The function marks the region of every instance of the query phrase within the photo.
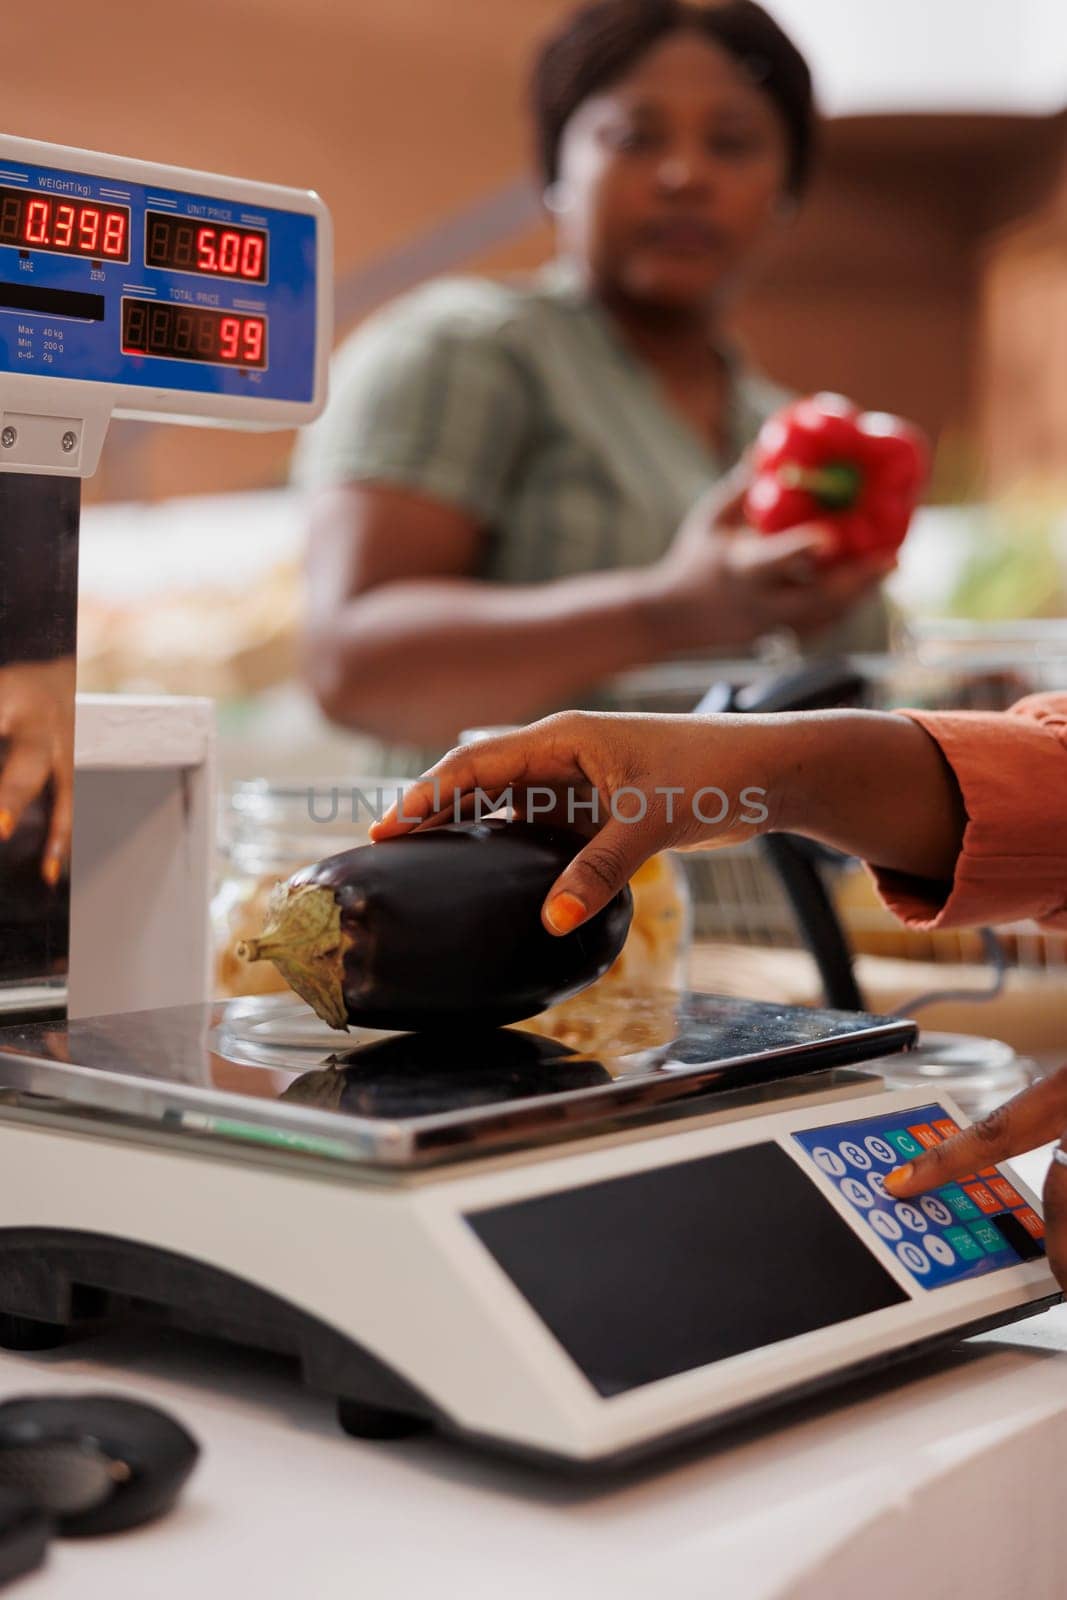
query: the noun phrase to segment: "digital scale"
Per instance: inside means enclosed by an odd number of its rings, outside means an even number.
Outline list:
[[[574,1468],[628,1460],[936,1345],[1040,1311],[1060,1297],[1044,1256],[1038,1202],[1010,1173],[986,1169],[915,1203],[892,1202],[883,1175],[964,1120],[952,1101],[927,1089],[894,1092],[856,1068],[914,1044],[912,1022],[663,992],[618,998],[608,1027],[592,994],[525,1027],[434,1035],[329,1034],[290,998],[29,1024],[0,1032],[0,1344],[39,1349],[110,1316],[148,1317],[296,1356],[308,1384],[337,1397],[341,1423],[355,1434],[385,1437],[428,1422],[449,1434]],[[315,196],[0,138],[0,471],[35,475],[41,517],[54,512],[48,486],[93,471],[110,411],[282,426],[308,421],[322,405],[329,338],[329,219]]]
[[[891,1201],[883,1174],[962,1122],[951,1100],[922,1090],[892,1092],[847,1065],[908,1046],[914,1024],[693,995],[657,1001],[663,1044],[647,1045],[647,999],[595,1057],[521,1028],[449,1036],[356,1034],[355,1048],[283,1048],[269,1003],[253,1000],[2,1030],[0,1053],[0,1342],[32,1347],[62,1342],[70,1326],[132,1312],[297,1356],[306,1382],[337,1397],[341,1422],[353,1432],[382,1437],[426,1422],[466,1439],[575,1466],[625,1460],[921,1350],[1035,1312],[1056,1300],[1036,1200],[1013,1176],[988,1170],[912,1204]]]

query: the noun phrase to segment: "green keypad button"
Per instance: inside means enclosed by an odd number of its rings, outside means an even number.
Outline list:
[[[945,1229],[945,1237],[952,1246],[959,1257],[964,1260],[974,1260],[983,1256],[984,1252],[982,1247],[966,1227],[956,1226]]]
[[[984,1220],[971,1224],[970,1230],[986,1252],[991,1254],[1006,1250],[1009,1246],[1000,1231],[989,1221]]]
[[[885,1136],[889,1143],[904,1157],[910,1159],[922,1154],[923,1147],[914,1137],[905,1130],[893,1130],[887,1132]]]
[[[959,1187],[955,1185],[949,1185],[938,1191],[938,1195],[951,1210],[958,1219],[965,1221],[970,1221],[981,1218],[982,1214],[980,1210],[965,1192]]]

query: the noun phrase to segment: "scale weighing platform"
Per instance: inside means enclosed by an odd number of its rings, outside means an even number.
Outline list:
[[[0,1031],[0,1339],[23,1348],[62,1342],[72,1325],[133,1312],[297,1356],[306,1382],[337,1397],[341,1423],[356,1434],[384,1437],[426,1423],[481,1444],[576,1467],[622,1462],[932,1346],[1040,1311],[1057,1299],[1035,1197],[1011,1175],[990,1169],[913,1203],[893,1203],[882,1174],[964,1120],[949,1098],[922,1090],[890,1092],[854,1064],[909,1047],[912,1023],[695,995],[626,1001],[595,1056],[566,1045],[581,1003],[561,1007],[557,1034],[515,1028],[459,1035],[357,1035],[353,1044],[286,1035],[287,1003],[242,1001]]]

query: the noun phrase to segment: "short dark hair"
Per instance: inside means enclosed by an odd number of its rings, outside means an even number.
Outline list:
[[[787,187],[794,194],[801,192],[809,175],[814,143],[816,112],[810,71],[804,57],[771,16],[754,0],[728,0],[716,5],[696,5],[683,0],[598,0],[575,11],[542,47],[533,71],[532,94],[540,169],[548,185],[557,179],[561,139],[569,118],[587,98],[619,79],[664,36],[683,29],[698,33],[731,55],[773,102],[785,126],[789,151]]]

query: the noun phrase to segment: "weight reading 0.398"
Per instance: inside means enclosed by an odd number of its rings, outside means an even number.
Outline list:
[[[209,363],[245,368],[265,368],[267,364],[266,317],[124,298],[122,304],[122,349],[124,353]]]
[[[129,258],[129,209],[121,206],[83,201],[79,199],[53,198],[30,191],[22,191],[0,186],[0,243],[26,250],[41,250],[61,255],[78,256],[125,263]]]

